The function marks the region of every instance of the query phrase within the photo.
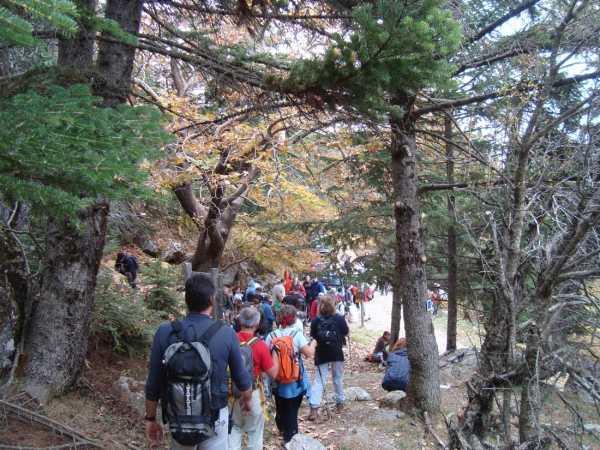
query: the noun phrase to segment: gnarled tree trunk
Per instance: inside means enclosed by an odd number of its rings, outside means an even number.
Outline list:
[[[21,338],[27,315],[31,307],[32,296],[30,294],[30,275],[26,257],[18,240],[11,232],[5,229],[0,229],[0,366],[0,374],[8,372],[20,350]]]
[[[42,403],[46,403],[53,395],[69,388],[78,376],[86,351],[97,276],[104,246],[109,203],[98,199],[95,204],[78,213],[81,222],[78,226],[68,219],[58,220],[49,217],[46,234],[45,267],[42,276],[40,298],[32,316],[32,323],[26,346],[28,350],[25,374],[25,385],[28,393]],[[131,78],[134,62],[135,48],[116,43],[102,41],[99,45],[95,82],[95,93],[104,98],[103,107],[115,107],[124,102],[131,89]],[[73,40],[60,40],[61,64],[85,71],[87,64],[93,61],[93,46],[89,45],[90,31],[84,28]],[[123,30],[136,35],[140,26],[143,1],[139,0],[108,0],[104,17],[116,21]],[[94,7],[94,1],[85,2],[88,7]]]
[[[396,259],[396,283],[399,287],[404,307],[404,319],[411,370],[404,409],[409,410],[415,408],[428,412],[432,418],[436,418],[440,408],[441,397],[438,364],[439,354],[431,318],[426,309],[427,290],[425,265],[426,259],[422,237],[423,229],[421,222],[418,194],[419,190],[414,121],[408,113],[401,119],[394,118],[390,121],[391,129],[391,142],[392,170],[395,205],[396,235],[397,250]],[[401,93],[395,99],[395,103],[407,111],[411,110],[413,99]]]
[[[26,347],[28,356],[25,371],[25,385],[27,393],[42,403],[47,403],[53,395],[58,394],[72,385],[79,373],[87,348],[87,340],[89,333],[95,286],[105,240],[108,203],[99,202],[77,214],[82,223],[80,229],[69,218],[58,221],[50,218],[46,232],[46,241],[45,264],[41,284],[41,294],[33,314],[32,323]]]

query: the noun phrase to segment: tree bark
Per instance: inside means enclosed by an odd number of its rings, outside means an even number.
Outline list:
[[[170,58],[170,66],[175,90],[178,96],[182,97],[186,94],[187,90],[186,83],[184,79],[178,62],[174,58]]]
[[[397,285],[393,284],[392,287],[393,302],[392,307],[392,312],[390,332],[391,336],[390,338],[391,348],[399,338],[400,330],[400,323],[402,319],[402,300],[399,289]],[[398,275],[394,278],[398,279]]]
[[[78,70],[89,71],[93,66],[95,30],[82,21],[78,21],[78,33],[72,38],[59,37],[58,56],[58,66],[70,66]],[[80,10],[90,10],[95,11],[97,7],[97,0],[80,0],[76,2]]]
[[[32,316],[32,325],[27,338],[27,360],[25,370],[25,388],[28,393],[42,403],[48,402],[53,395],[69,388],[77,378],[86,350],[97,275],[104,245],[109,204],[98,199],[95,204],[78,213],[81,224],[75,224],[67,219],[60,220],[49,217],[46,232],[45,267],[42,276],[40,297]],[[134,62],[135,48],[119,44],[100,42],[94,89],[96,94],[104,98],[102,107],[115,107],[124,102],[131,88],[131,76]],[[124,31],[137,35],[141,19],[142,1],[108,0],[105,17],[116,21]],[[85,71],[85,63],[91,63],[89,52],[94,49],[88,44],[89,30],[83,30],[73,41],[61,40],[61,63]]]
[[[441,398],[438,361],[439,355],[432,320],[426,309],[427,285],[425,266],[426,260],[422,238],[423,228],[421,222],[418,194],[418,176],[414,127],[414,120],[409,115],[414,99],[401,92],[394,99],[394,103],[409,112],[401,119],[395,118],[390,119],[391,131],[391,141],[392,173],[395,204],[396,236],[397,251],[396,256],[397,279],[396,280],[404,306],[404,320],[411,371],[406,400],[403,409],[408,410],[417,409],[428,412],[433,419],[439,413]]]
[[[8,370],[21,342],[23,329],[26,325],[26,318],[31,308],[32,297],[30,293],[30,275],[26,257],[18,240],[11,232],[5,229],[0,229],[0,271],[1,275],[0,280],[0,375]]]
[[[125,103],[132,89],[131,79],[134,65],[135,48],[130,46],[111,42],[100,41],[97,62],[97,66],[99,77],[95,85],[95,93],[104,99],[102,107],[115,108],[121,103]],[[117,22],[122,30],[134,35],[138,34],[141,19],[143,0],[108,0],[105,15],[106,19],[111,19]]]
[[[449,225],[447,230],[448,278],[448,284],[447,288],[448,300],[447,334],[446,351],[452,350],[457,348],[457,320],[458,316],[457,299],[457,259],[456,236],[456,230],[453,225]],[[452,122],[450,116],[445,116],[446,156],[447,160],[446,165],[447,182],[450,186],[454,184],[454,156],[453,147],[450,141],[452,137]],[[454,196],[451,194],[447,194],[447,207],[449,216],[452,221],[455,216]]]
[[[81,222],[79,227],[67,218],[59,221],[49,218],[46,233],[45,267],[42,276],[40,297],[32,317],[32,325],[28,338],[26,347],[28,356],[25,371],[25,388],[27,393],[43,404],[47,403],[52,396],[69,388],[77,378],[86,352],[97,275],[99,268],[105,240],[108,203],[99,202],[77,214]]]

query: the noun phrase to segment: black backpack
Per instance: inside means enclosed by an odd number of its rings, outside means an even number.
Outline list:
[[[342,349],[342,340],[340,332],[334,316],[326,316],[320,315],[317,330],[316,338],[319,350],[325,350]]]
[[[260,340],[258,337],[254,336],[246,341],[240,343],[240,350],[242,358],[244,362],[244,366],[249,375],[252,382],[252,390],[256,389],[257,385],[256,386],[257,381],[254,375],[254,364],[252,348],[254,344]],[[236,385],[232,380],[228,372],[229,380],[230,394],[239,399],[241,397],[241,393],[238,389]]]
[[[131,260],[133,265],[133,268],[136,272],[139,268],[139,264],[135,256],[129,256]]]
[[[177,342],[169,346],[165,352],[163,359],[167,373],[167,385],[162,398],[163,423],[169,423],[170,431],[173,438],[182,445],[191,446],[197,445],[213,435],[215,423],[219,416],[219,383],[213,379],[213,366],[208,343],[222,325],[218,323],[213,323],[199,339],[188,340],[187,335],[182,329],[181,321],[171,323],[172,331],[177,337]]]

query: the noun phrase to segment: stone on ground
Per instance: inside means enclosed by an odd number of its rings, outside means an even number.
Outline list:
[[[286,449],[291,450],[326,450],[326,447],[324,446],[318,441],[308,436],[300,434],[296,434],[291,440],[287,446],[286,444]]]
[[[391,391],[381,398],[379,402],[379,407],[385,409],[400,409],[400,403],[402,399],[406,396],[405,392],[401,391]]]

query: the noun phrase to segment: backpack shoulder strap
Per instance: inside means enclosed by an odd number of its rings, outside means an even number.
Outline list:
[[[255,336],[253,337],[247,341],[245,341],[245,345],[251,347],[255,344],[260,340],[258,337]]]
[[[172,333],[174,333],[178,341],[182,341],[182,334],[183,330],[182,325],[180,321],[175,321],[171,322]]]
[[[208,328],[200,338],[198,341],[203,343],[207,345],[217,331],[221,328],[222,324],[217,322],[215,322]]]

